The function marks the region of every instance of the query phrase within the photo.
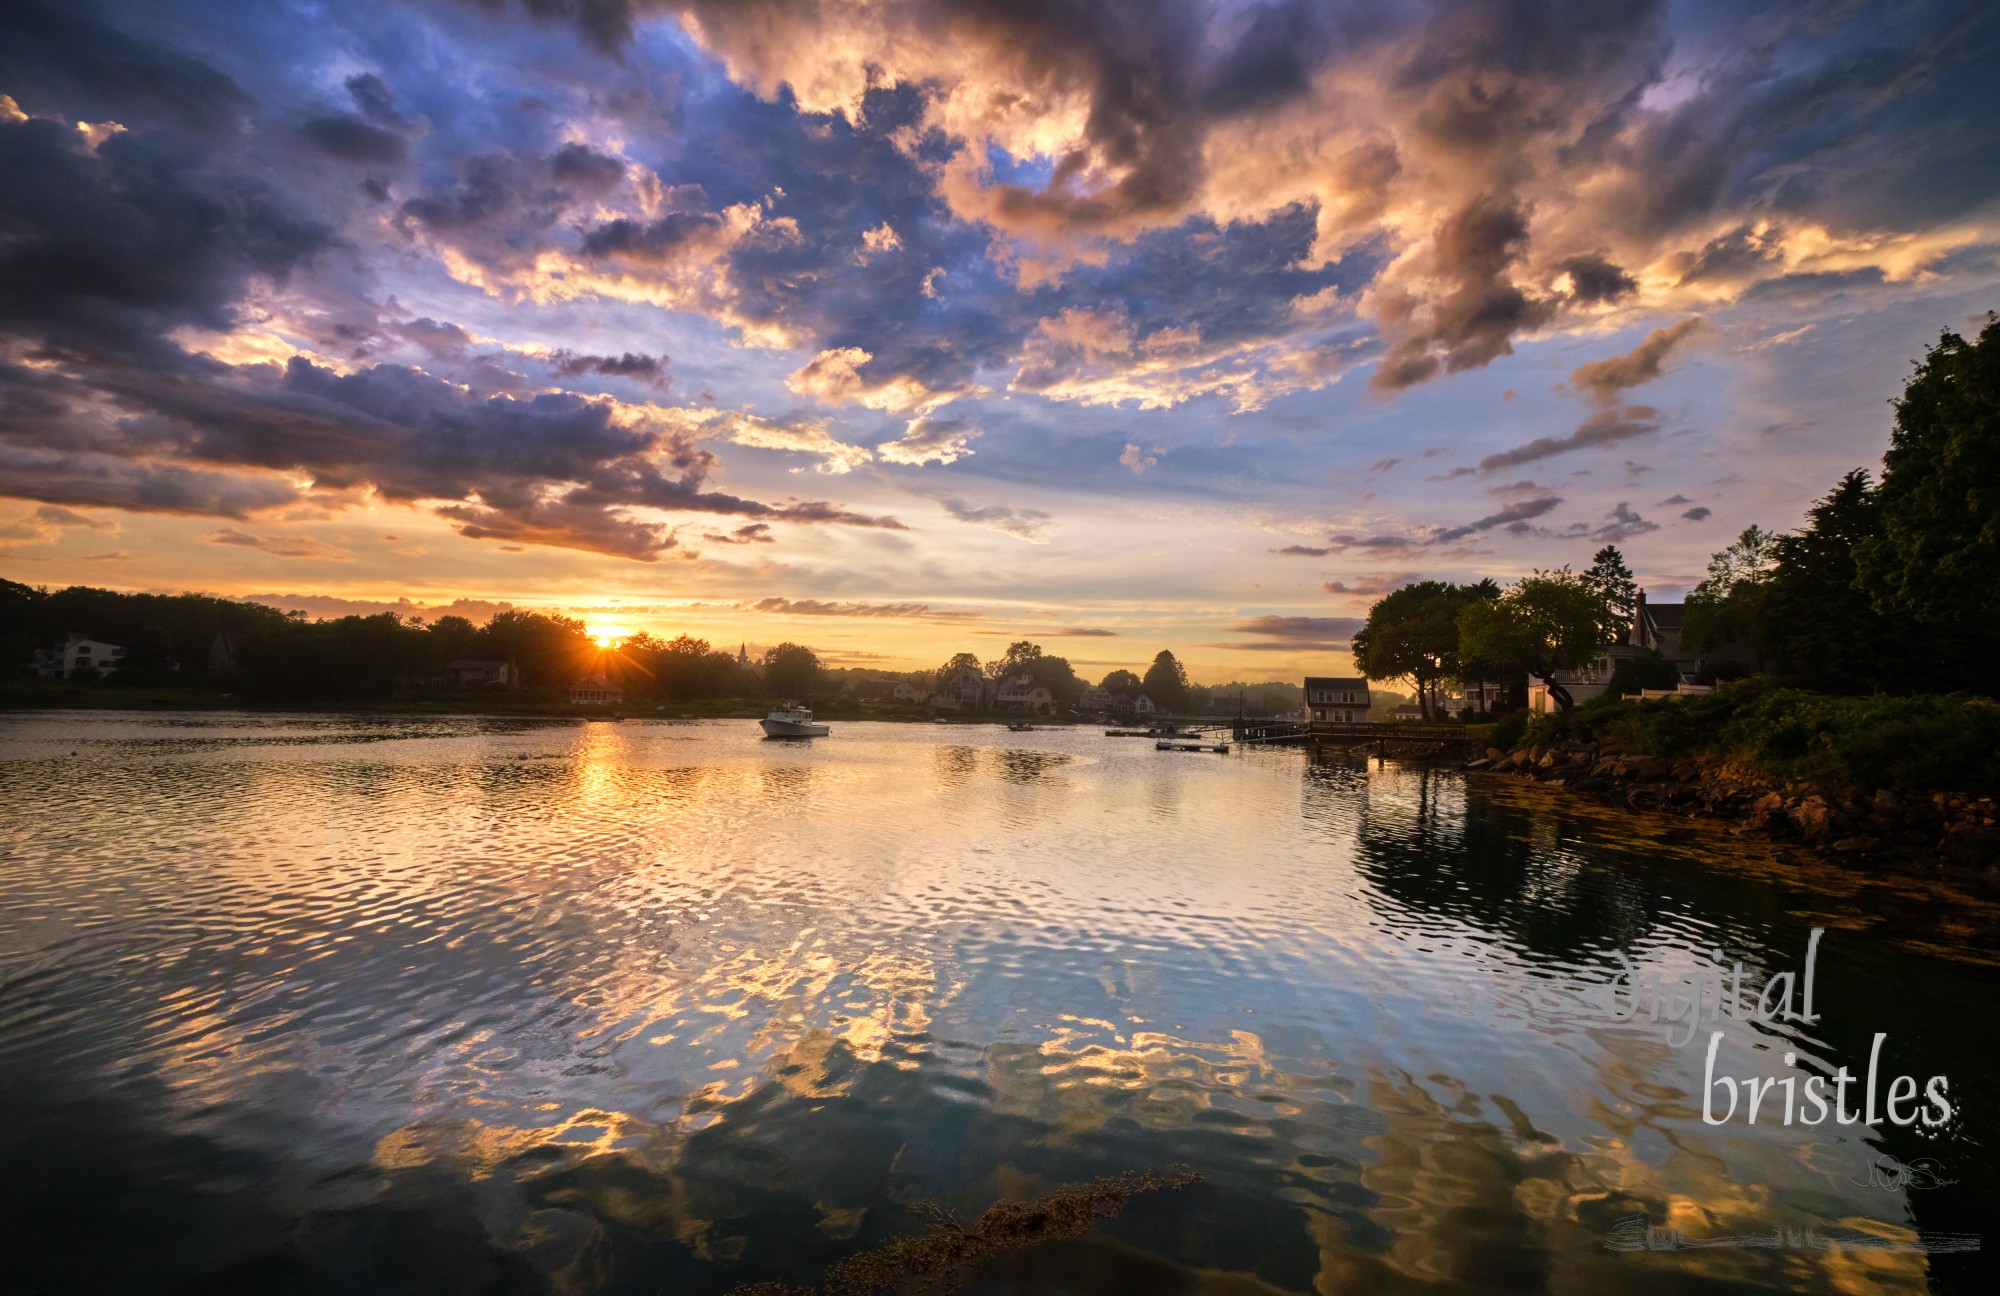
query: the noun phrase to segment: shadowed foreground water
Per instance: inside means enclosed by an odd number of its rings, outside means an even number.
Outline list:
[[[909,1203],[934,1200],[963,1215],[1097,1175],[1184,1164],[1200,1184],[1141,1196],[1088,1236],[1017,1252],[982,1270],[968,1291],[1077,1293],[1971,1291],[1982,1257],[1813,1247],[1802,1230],[1886,1238],[1993,1232],[1993,929],[1982,906],[1783,860],[1691,828],[1662,828],[1455,773],[1269,750],[1189,756],[1085,732],[847,723],[817,742],[765,742],[747,721],[691,723],[72,713],[0,719],[0,1291],[721,1293],[748,1281],[816,1282],[830,1263],[924,1226]],[[1591,994],[1618,967],[1800,969],[1810,927],[1822,926],[1815,1026],[1724,1021],[1717,1073],[1740,1077],[1865,1070],[1878,1031],[1884,1075],[1947,1076],[1957,1116],[1939,1129],[1701,1122],[1705,1032],[1677,1048],[1660,1023],[1613,1021]],[[1786,1245],[1626,1251],[1609,1244],[1635,1215],[1700,1238],[1777,1232]],[[1934,1158],[1932,1188],[1869,1168]]]

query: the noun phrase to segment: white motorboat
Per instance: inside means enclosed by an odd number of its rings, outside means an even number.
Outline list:
[[[830,729],[827,725],[814,723],[811,710],[800,704],[785,704],[773,709],[760,723],[767,737],[813,737],[830,735]]]

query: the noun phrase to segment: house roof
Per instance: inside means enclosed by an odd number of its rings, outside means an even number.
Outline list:
[[[1368,687],[1365,679],[1360,677],[1305,677],[1304,687],[1308,689],[1316,688],[1349,691],[1365,691]]]
[[[622,692],[621,688],[601,674],[594,674],[577,681],[570,686],[572,690],[583,688],[591,688]]]
[[[1682,622],[1686,608],[1686,603],[1648,603],[1644,605],[1646,613],[1656,626],[1663,630],[1678,629]]]

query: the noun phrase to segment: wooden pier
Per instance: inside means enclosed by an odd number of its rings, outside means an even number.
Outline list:
[[[1234,739],[1241,744],[1272,745],[1353,746],[1382,743],[1446,746],[1466,743],[1468,739],[1465,726],[1455,723],[1246,721],[1234,726]]]
[[[1225,742],[1206,742],[1182,740],[1162,740],[1156,742],[1156,750],[1165,751],[1194,752],[1209,752],[1219,754],[1228,754],[1231,746]]]

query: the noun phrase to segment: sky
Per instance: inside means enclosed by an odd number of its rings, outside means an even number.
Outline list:
[[[1031,638],[1093,678],[1172,648],[1199,681],[1346,672],[1348,638],[1376,597],[1413,579],[1510,579],[1619,546],[1654,600],[1677,599],[1743,526],[1788,529],[1849,468],[1879,465],[1902,382],[1939,332],[1975,330],[2000,293],[2000,6],[1973,3],[1059,2],[1052,0],[351,0],[347,3],[14,1],[0,17],[0,575],[35,585],[223,593],[326,614],[571,610],[598,631],[692,632],[721,645],[807,642],[832,664],[909,670]]]

